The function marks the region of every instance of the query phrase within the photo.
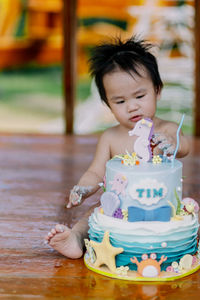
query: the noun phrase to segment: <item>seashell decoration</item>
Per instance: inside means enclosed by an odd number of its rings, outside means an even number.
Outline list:
[[[179,265],[182,270],[189,270],[191,268],[193,261],[193,256],[189,254],[187,254],[183,256],[180,260]]]
[[[107,192],[103,193],[100,199],[101,205],[103,209],[104,214],[112,217],[115,211],[119,208],[120,204],[120,200],[118,196],[115,193],[111,192]]]

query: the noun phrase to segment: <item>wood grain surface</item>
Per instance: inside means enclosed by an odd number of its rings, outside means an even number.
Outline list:
[[[43,239],[50,229],[58,223],[62,223],[72,226],[88,209],[91,205],[98,201],[98,194],[85,201],[82,206],[68,210],[65,208],[66,200],[70,190],[89,165],[93,157],[97,141],[97,136],[74,136],[12,135],[0,135],[0,299],[128,299],[199,299],[200,283],[200,271],[183,279],[172,282],[162,283],[136,283],[112,279],[93,273],[84,266],[83,259],[73,260],[64,257],[44,244]],[[190,138],[191,153],[182,160],[184,164],[183,173],[185,177],[183,195],[192,197],[200,202],[200,139]]]

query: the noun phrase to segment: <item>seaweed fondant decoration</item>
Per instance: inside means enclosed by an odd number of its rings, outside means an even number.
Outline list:
[[[97,268],[104,264],[108,267],[111,272],[115,273],[116,271],[115,256],[123,252],[125,250],[122,248],[117,248],[112,246],[109,239],[109,233],[110,232],[106,231],[103,238],[102,242],[100,243],[94,241],[90,241],[91,246],[94,248],[96,255],[97,258],[94,264],[94,267],[98,267]]]
[[[98,184],[102,189],[104,191],[102,192],[106,192],[106,178],[104,175],[103,180],[104,181]]]
[[[107,192],[103,193],[100,199],[101,204],[104,214],[108,216],[113,216],[114,212],[118,209],[120,205],[120,201],[118,197],[115,193],[111,192]]]
[[[176,190],[177,189],[174,190],[176,201],[177,199],[177,204],[176,215],[180,215],[181,211],[181,202]]]
[[[172,218],[173,220],[177,220],[178,221],[183,219],[181,215],[181,211],[179,216],[176,212],[176,209],[174,205],[169,201],[167,201],[170,206],[171,206],[172,210],[171,209],[172,213]]]
[[[127,185],[128,182],[126,177],[123,174],[117,173],[115,176],[113,181],[110,181],[110,182],[112,185],[111,190],[115,191],[118,196],[120,193],[125,196],[125,189]]]
[[[161,269],[160,266],[163,262],[167,260],[167,257],[162,256],[159,262],[156,259],[157,257],[155,253],[152,253],[149,259],[147,254],[143,254],[142,256],[142,260],[143,261],[139,262],[136,257],[130,258],[131,262],[136,264],[138,268],[137,267],[137,271],[140,276],[147,277],[157,277],[160,273]]]
[[[133,148],[134,146],[134,151],[136,152],[138,156],[142,161],[146,162],[150,160],[152,156],[150,145],[150,141],[152,137],[153,133],[154,126],[153,125],[153,121],[150,119],[146,118],[137,122],[134,128],[130,131],[129,132],[129,136],[131,136],[135,135],[138,137],[135,142]]]

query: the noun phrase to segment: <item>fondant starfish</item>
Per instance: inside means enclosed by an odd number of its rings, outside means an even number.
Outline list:
[[[94,267],[98,267],[104,264],[109,268],[111,272],[116,272],[115,256],[118,254],[122,253],[124,250],[123,248],[117,248],[112,246],[109,239],[109,233],[107,230],[104,235],[103,239],[101,243],[98,243],[94,241],[90,241],[91,246],[94,248],[96,255],[97,258],[94,264]]]

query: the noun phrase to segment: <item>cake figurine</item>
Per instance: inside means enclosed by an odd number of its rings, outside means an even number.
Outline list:
[[[153,124],[152,120],[145,118],[137,122],[135,126],[129,133],[130,136],[135,135],[138,137],[134,144],[134,150],[137,154],[138,156],[141,160],[146,162],[150,160],[152,155],[151,152],[150,143],[153,133]]]
[[[127,153],[117,155],[107,162],[104,183],[104,192],[100,199],[101,206],[95,209],[89,220],[89,235],[90,241],[87,240],[87,252],[84,259],[87,267],[94,271],[110,277],[136,281],[157,281],[174,280],[192,273],[200,268],[200,259],[197,235],[199,227],[198,218],[199,204],[190,197],[182,199],[182,163],[175,158],[165,157],[158,155],[153,155],[150,145],[154,126],[151,119],[141,119],[135,126],[133,130],[128,133],[131,139],[134,134],[137,138],[132,153]],[[89,252],[95,254],[96,260],[89,258]]]
[[[162,256],[159,262],[156,260],[156,256],[157,257],[155,253],[151,253],[150,257],[149,259],[147,254],[143,254],[142,256],[142,260],[143,261],[139,262],[136,257],[132,258],[131,257],[131,262],[136,264],[138,268],[137,271],[140,276],[147,277],[155,277],[159,275],[161,270],[160,266],[162,263],[163,262],[167,260],[167,257]]]

